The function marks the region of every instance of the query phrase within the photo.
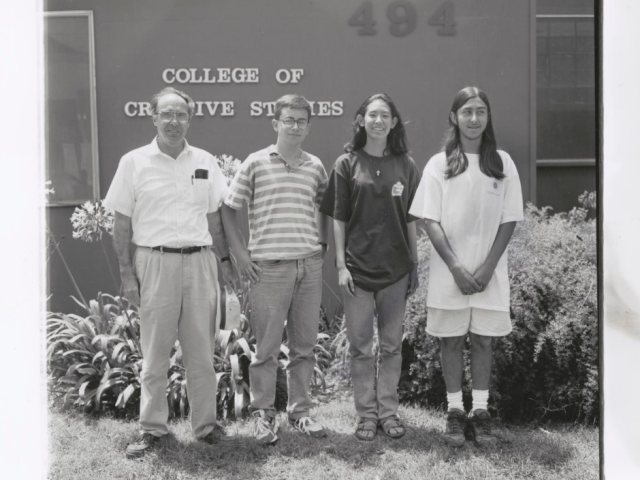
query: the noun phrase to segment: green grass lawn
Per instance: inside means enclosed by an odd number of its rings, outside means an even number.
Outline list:
[[[481,449],[469,442],[457,449],[446,446],[442,434],[446,416],[441,412],[404,406],[398,412],[408,426],[407,436],[399,440],[390,440],[379,434],[374,442],[359,442],[353,435],[356,417],[351,398],[342,392],[327,396],[315,396],[319,403],[315,416],[330,432],[327,439],[312,439],[297,432],[287,425],[285,415],[280,415],[279,443],[274,447],[257,446],[252,437],[252,423],[247,420],[229,423],[228,430],[242,439],[241,448],[223,449],[193,441],[188,421],[177,421],[170,424],[170,434],[161,440],[154,452],[138,460],[126,460],[123,449],[137,436],[137,422],[108,418],[95,418],[77,413],[63,413],[54,408],[50,412],[49,478],[62,480],[167,479],[296,479],[355,479],[380,480],[403,479],[537,479],[544,480],[597,479],[599,474],[598,432],[596,428],[571,425],[535,427],[496,425],[494,430],[499,440],[497,448]]]

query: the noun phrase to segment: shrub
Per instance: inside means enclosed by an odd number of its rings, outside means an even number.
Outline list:
[[[549,209],[527,205],[524,221],[519,223],[509,247],[509,273],[511,285],[511,313],[513,333],[495,340],[490,406],[503,418],[509,420],[526,420],[550,418],[578,421],[598,420],[599,416],[596,227],[594,220],[588,220],[585,209],[575,209],[567,214],[549,215]],[[439,341],[425,333],[428,262],[431,246],[425,234],[419,241],[421,287],[408,302],[403,351],[403,371],[399,388],[402,401],[437,407],[445,405],[446,393],[440,363]],[[465,353],[465,377],[463,390],[468,407],[470,388],[468,349]]]

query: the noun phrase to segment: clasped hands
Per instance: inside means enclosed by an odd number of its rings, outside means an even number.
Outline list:
[[[495,266],[489,265],[486,262],[478,268],[473,275],[467,270],[464,267],[460,266],[451,270],[456,284],[463,295],[472,295],[476,293],[483,292],[486,288],[495,270]]]

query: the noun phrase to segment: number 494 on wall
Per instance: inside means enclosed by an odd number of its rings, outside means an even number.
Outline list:
[[[388,5],[386,14],[389,21],[389,30],[392,35],[399,37],[408,35],[415,30],[417,22],[417,11],[414,5],[408,1],[397,0]],[[348,20],[348,26],[360,27],[357,31],[358,35],[367,36],[376,35],[377,31],[375,27],[377,23],[374,19],[373,14],[373,6],[371,1],[364,1]],[[428,24],[434,26],[441,26],[436,32],[440,35],[455,35],[454,6],[453,1],[449,0],[442,3],[429,19]]]

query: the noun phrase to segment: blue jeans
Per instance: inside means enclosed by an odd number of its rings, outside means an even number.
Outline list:
[[[376,292],[369,292],[355,287],[355,297],[344,295],[344,304],[348,339],[350,343],[351,365],[351,372],[356,410],[359,417],[381,419],[396,414],[399,403],[397,388],[400,378],[402,359],[401,354],[404,316],[405,312],[409,274],[393,284]],[[376,367],[374,363],[373,340],[374,331],[373,324],[376,310],[378,321],[379,355],[377,382],[376,388]]]
[[[297,260],[276,260],[255,262],[262,268],[260,280],[251,290],[251,326],[257,342],[256,348],[257,352],[249,368],[251,398],[250,413],[263,409],[268,417],[273,418],[277,414],[274,407],[277,366],[277,359],[280,349],[285,321],[287,331],[289,354],[289,363],[287,367],[287,375],[289,399],[287,408],[290,418],[298,418],[309,415],[309,411],[313,404],[309,396],[309,388],[315,364],[314,348],[317,338],[322,290],[322,254],[319,253],[310,257]]]

